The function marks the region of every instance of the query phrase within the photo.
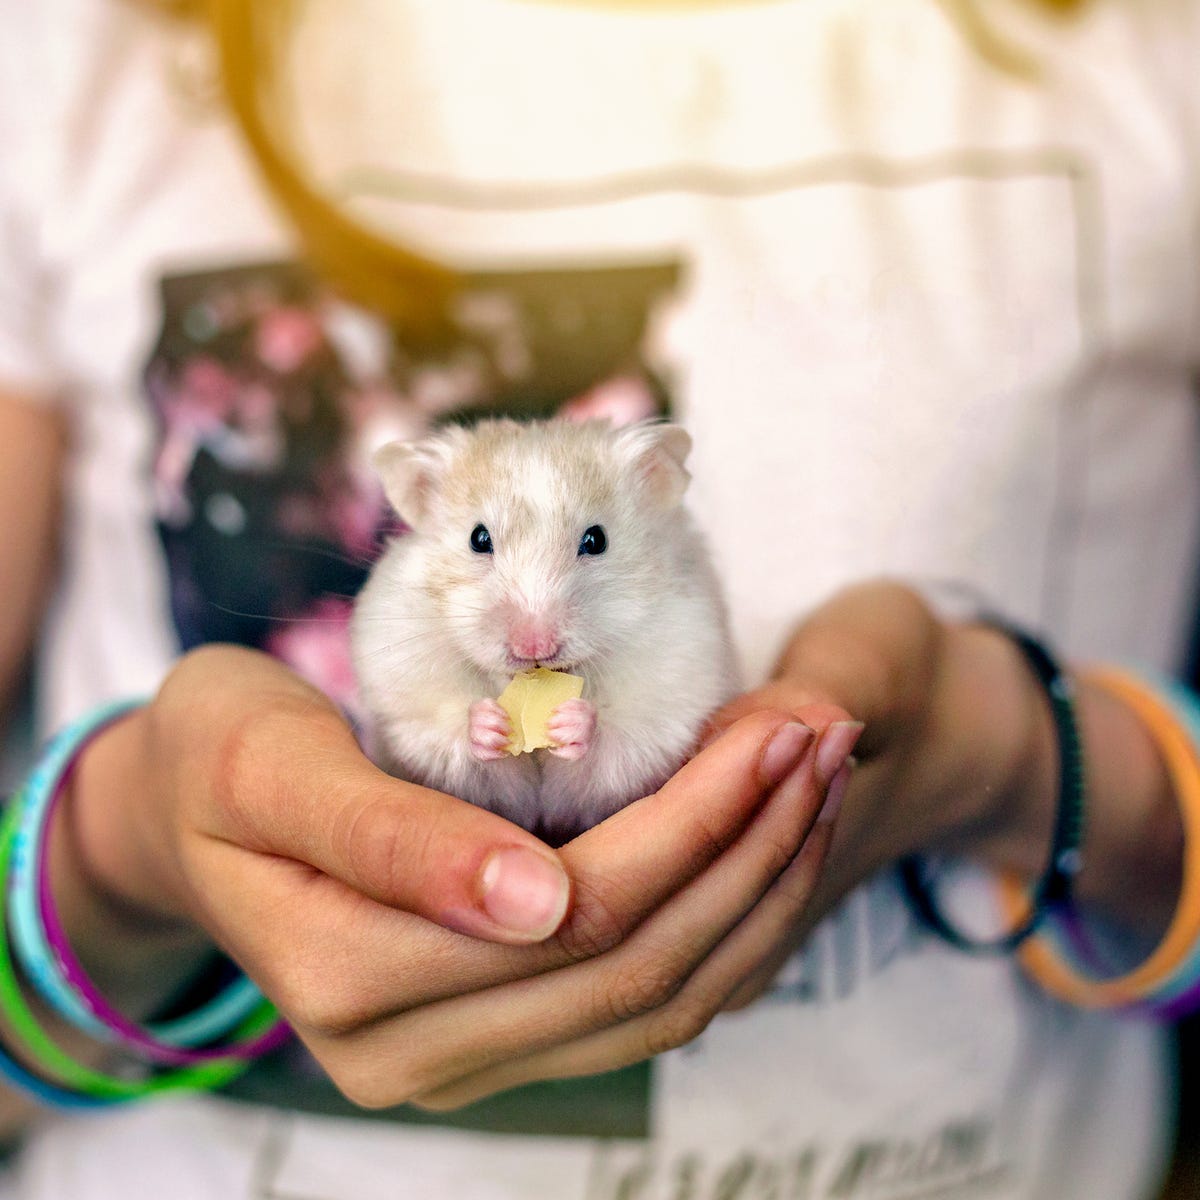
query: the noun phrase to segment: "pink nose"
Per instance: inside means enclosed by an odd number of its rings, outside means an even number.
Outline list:
[[[516,658],[540,661],[554,659],[560,650],[559,634],[553,626],[533,620],[515,622],[509,626],[508,646],[510,653]]]

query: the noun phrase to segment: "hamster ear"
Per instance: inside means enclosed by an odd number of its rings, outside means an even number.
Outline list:
[[[673,507],[680,502],[691,476],[684,466],[692,444],[690,435],[679,426],[655,421],[632,424],[615,431],[617,442],[630,457],[641,482],[652,500],[665,508]]]
[[[395,441],[382,446],[372,454],[372,463],[380,478],[388,500],[396,512],[413,528],[418,528],[427,511],[434,485],[437,460],[423,443]]]

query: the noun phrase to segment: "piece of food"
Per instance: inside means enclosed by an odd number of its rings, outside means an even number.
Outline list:
[[[584,680],[580,677],[539,667],[518,672],[496,700],[508,714],[512,724],[512,737],[507,750],[513,756],[551,746],[551,741],[547,734],[546,725],[554,709],[562,702],[581,697]]]

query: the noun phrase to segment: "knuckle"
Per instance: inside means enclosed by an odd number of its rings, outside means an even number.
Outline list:
[[[436,818],[429,814],[427,819],[415,822],[409,813],[389,799],[382,797],[351,806],[333,835],[335,844],[341,847],[343,860],[350,864],[360,883],[369,893],[380,896],[399,896],[411,890],[413,879],[422,873],[423,864],[430,862],[438,838]]]
[[[286,805],[286,792],[298,776],[298,754],[310,757],[337,731],[335,724],[323,711],[286,701],[260,705],[240,714],[237,720],[222,723],[210,780],[211,793],[220,811],[240,833],[250,838],[260,827],[264,804]]]
[[[671,964],[656,959],[652,961],[641,961],[631,964],[618,980],[600,988],[599,1007],[612,1022],[621,1023],[643,1016],[661,1008],[677,994],[686,976],[684,972],[672,968]]]
[[[803,826],[797,826],[794,837],[789,837],[782,831],[764,830],[759,840],[760,860],[762,876],[761,886],[763,890],[773,885],[787,870],[794,860],[803,843],[800,835],[803,831]]]
[[[414,1096],[408,1101],[413,1107],[429,1113],[447,1113],[459,1110],[480,1097],[454,1092],[432,1092],[427,1094]]]
[[[369,1009],[364,998],[345,988],[343,980],[331,975],[320,960],[325,956],[301,953],[289,955],[286,965],[272,973],[268,971],[260,981],[262,987],[294,1027],[320,1039],[333,1040],[346,1037],[369,1023],[377,1015]]]
[[[339,994],[324,981],[324,990],[304,989],[293,989],[288,993],[286,1005],[281,1000],[280,1007],[289,1014],[290,1023],[324,1039],[332,1040],[347,1037],[368,1023],[371,1016],[351,999]]]
[[[331,1064],[327,1061],[323,1065],[331,1081],[344,1098],[359,1109],[377,1111],[407,1102],[416,1092],[407,1085],[402,1072],[397,1072],[378,1060],[364,1061],[357,1058]]]
[[[689,842],[687,850],[690,859],[689,876],[694,876],[716,861],[728,847],[731,840],[732,831],[720,827],[712,816],[705,819],[704,814],[695,814],[689,825]]]
[[[270,719],[266,713],[259,712],[236,724],[225,733],[218,747],[215,766],[211,778],[211,792],[220,812],[243,834],[254,829],[255,823],[252,817],[257,801],[269,784],[271,772],[265,768],[262,750],[264,743],[264,726]]]
[[[688,1044],[704,1033],[715,1014],[715,1010],[706,1004],[701,1004],[680,995],[670,1004],[663,1007],[648,1021],[645,1046],[648,1056],[656,1056]]]
[[[383,1048],[374,1033],[327,1042],[315,1038],[309,1046],[336,1088],[350,1103],[363,1110],[380,1110],[409,1102],[423,1092],[434,1090],[437,1083],[421,1077],[430,1073],[420,1067],[421,1055],[410,1046]]]
[[[598,957],[619,945],[626,933],[615,899],[616,894],[608,882],[590,878],[577,878],[574,882],[572,908],[556,938],[569,960],[577,962]]]

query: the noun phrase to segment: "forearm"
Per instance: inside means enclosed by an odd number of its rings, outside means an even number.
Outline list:
[[[27,663],[56,567],[61,496],[59,483],[66,452],[66,432],[63,420],[51,407],[34,404],[23,398],[0,392],[0,514],[5,532],[0,554],[0,592],[4,597],[4,608],[0,618],[0,714],[6,714],[16,693]]]
[[[933,693],[940,698],[930,715],[930,745],[958,743],[961,751],[950,759],[956,767],[940,787],[944,801],[925,829],[916,821],[903,852],[949,849],[1033,881],[1046,870],[1058,798],[1058,748],[1048,700],[1019,650],[1006,635],[983,627],[955,626],[947,630],[939,667],[944,677]],[[1147,730],[1134,712],[1078,674],[1076,708],[1085,765],[1083,867],[1076,881],[1076,899],[1134,928],[1152,933],[1164,928],[1180,891],[1183,827],[1169,778]]]
[[[813,911],[815,919],[857,883],[908,854],[940,850],[960,854],[1033,881],[1047,868],[1058,790],[1057,746],[1049,701],[1022,653],[1007,635],[987,626],[943,623],[909,590],[890,584],[871,584],[845,592],[806,621],[788,646],[775,684],[759,695],[804,713],[803,701],[835,700],[866,723],[855,780],[843,809],[836,839]],[[1178,896],[1181,868],[1181,822],[1171,783],[1140,717],[1085,678],[1080,679],[1077,707],[1086,771],[1084,867],[1077,883],[1077,898],[1138,929],[1162,929]]]
[[[211,947],[206,935],[164,900],[170,894],[166,882],[156,877],[163,873],[164,848],[150,844],[150,825],[137,817],[151,775],[147,770],[146,710],[136,710],[102,732],[82,753],[51,829],[51,887],[73,948],[99,988],[117,1007],[137,1015],[162,1002],[195,968]]]

